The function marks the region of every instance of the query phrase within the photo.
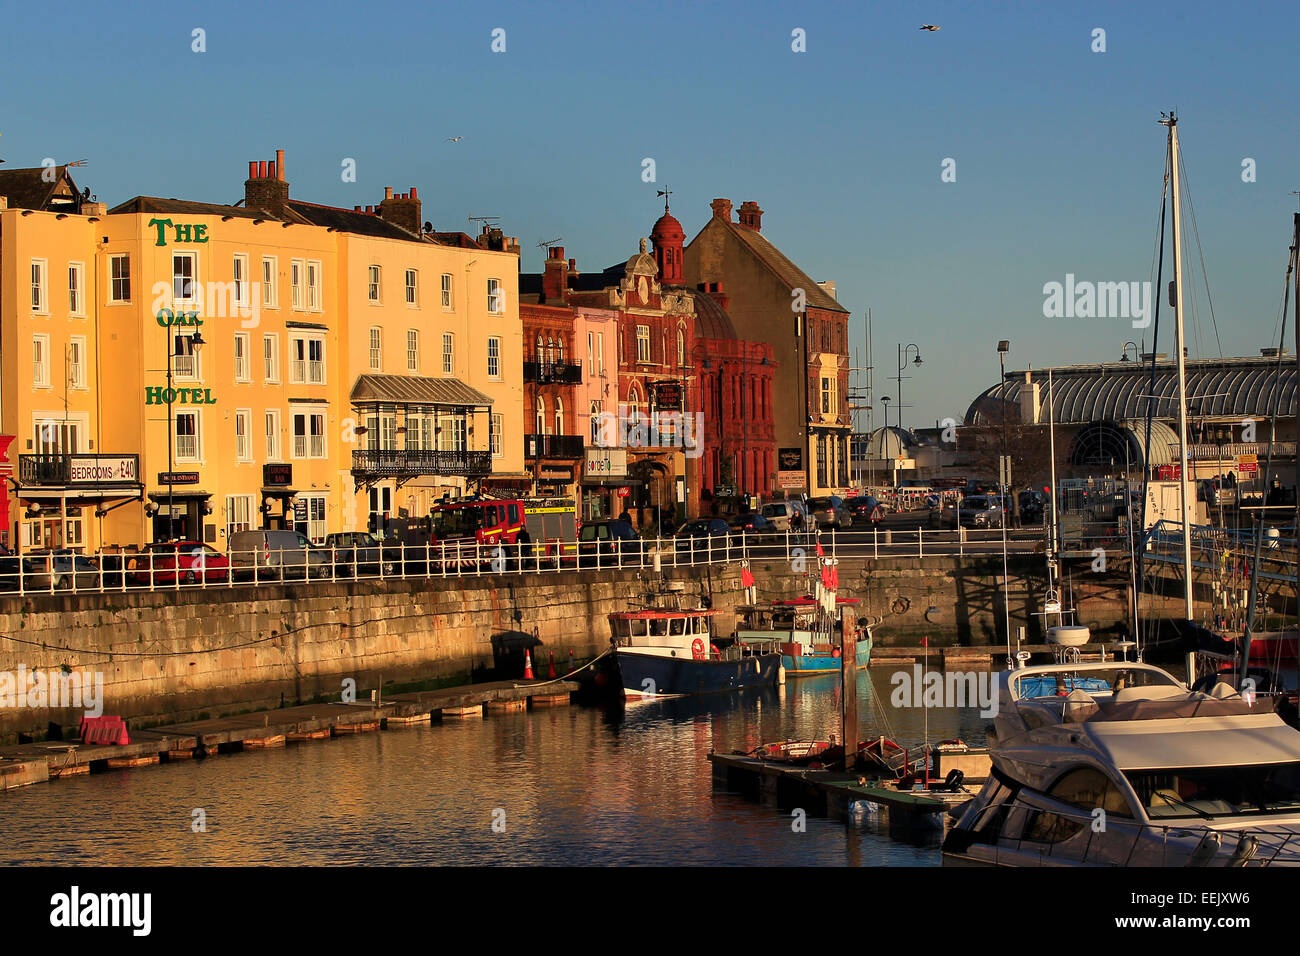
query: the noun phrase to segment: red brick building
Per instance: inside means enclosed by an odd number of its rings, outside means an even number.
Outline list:
[[[532,474],[533,494],[545,496],[573,496],[580,480],[585,441],[589,428],[586,414],[578,408],[578,387],[582,381],[582,358],[575,352],[574,309],[566,305],[556,306],[521,303],[519,309],[523,332],[524,370],[525,468]]]

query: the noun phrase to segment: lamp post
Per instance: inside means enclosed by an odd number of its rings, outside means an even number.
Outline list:
[[[918,346],[912,342],[904,347],[900,342],[898,346],[898,373],[896,377],[898,388],[899,413],[897,425],[901,428],[901,415],[903,407],[902,390],[903,371],[906,367],[908,354],[915,348],[916,352],[913,363],[916,367],[923,363]]]
[[[891,397],[886,395],[881,397],[881,400],[884,405],[885,419],[884,428],[887,432],[888,426],[888,415],[889,405],[891,401]]]
[[[1137,343],[1130,341],[1124,343],[1122,354],[1120,361],[1125,363],[1131,361],[1128,357],[1128,352],[1130,348],[1134,351],[1135,357],[1134,361],[1141,358],[1140,348]]]
[[[1011,480],[1009,459],[1005,486],[1000,486],[1000,492],[1004,495],[1003,502],[1004,528],[1006,523],[1005,519],[1007,512],[1006,505],[1010,505],[1011,514],[1017,525],[1019,524],[1018,504],[1011,492]],[[997,344],[997,350],[1000,366],[999,389],[1005,381],[1005,358],[1009,351],[1010,340],[999,340]],[[1006,402],[1000,400],[1000,414],[1002,429],[1001,455],[1003,459],[1007,459],[1008,454]]]
[[[168,471],[168,540],[174,540],[174,511],[173,482],[174,474],[173,439],[175,423],[173,415],[173,401],[175,393],[172,387],[173,375],[173,358],[185,354],[176,350],[179,337],[172,332],[172,326],[167,326],[167,348],[166,389],[164,393],[167,397]],[[196,331],[191,338],[191,354],[196,353],[204,343],[200,332]]]

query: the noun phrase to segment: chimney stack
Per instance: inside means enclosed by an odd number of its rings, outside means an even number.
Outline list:
[[[713,218],[721,220],[725,222],[731,222],[732,204],[730,200],[722,198],[715,198],[710,205],[713,211]]]
[[[726,312],[729,304],[729,295],[724,293],[723,284],[721,281],[700,283],[697,287],[699,291],[705,293],[711,298]]]
[[[751,229],[756,232],[761,232],[761,219],[763,212],[754,201],[747,201],[740,206],[738,213],[738,218],[741,225]]]
[[[548,257],[545,264],[542,287],[544,303],[563,303],[564,293],[568,284],[568,274],[570,263],[564,258],[564,246],[553,246],[548,249]]]
[[[385,187],[384,201],[376,208],[377,215],[418,237],[422,234],[421,202],[416,188],[412,187],[409,193],[394,193],[393,187]]]
[[[288,207],[289,195],[289,185],[283,175],[284,149],[276,151],[276,159],[272,161],[249,161],[249,178],[245,183],[245,207],[251,210],[261,210],[275,218],[284,218]]]

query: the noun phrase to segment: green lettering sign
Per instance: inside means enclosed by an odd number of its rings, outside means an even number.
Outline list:
[[[157,227],[157,246],[167,246],[166,227],[170,225],[173,229],[173,238],[175,242],[191,243],[205,243],[210,240],[206,233],[207,226],[203,224],[174,224],[171,219],[165,219],[153,218],[148,223],[148,227]]]

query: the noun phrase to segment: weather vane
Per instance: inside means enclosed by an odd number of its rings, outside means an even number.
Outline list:
[[[665,198],[665,214],[669,213],[669,200],[668,198],[671,192],[666,185],[665,188],[661,190],[657,190],[657,195]]]

